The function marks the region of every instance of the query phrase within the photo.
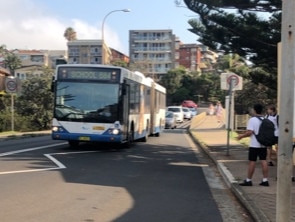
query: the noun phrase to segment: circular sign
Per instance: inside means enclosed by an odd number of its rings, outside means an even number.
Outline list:
[[[15,91],[17,87],[17,85],[15,81],[8,81],[6,87],[7,85],[7,89],[10,91]]]
[[[15,78],[7,77],[5,80],[5,91],[8,93],[16,93],[17,91],[17,80]]]
[[[239,83],[239,76],[235,75],[231,75],[227,77],[227,83],[230,84],[231,84],[232,79],[234,82],[234,86],[237,86]]]

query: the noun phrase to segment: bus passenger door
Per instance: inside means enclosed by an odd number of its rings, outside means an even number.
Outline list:
[[[126,84],[124,84],[123,102],[123,110],[122,108],[123,114],[123,132],[124,138],[127,138],[129,129],[129,120],[130,102],[130,86]]]

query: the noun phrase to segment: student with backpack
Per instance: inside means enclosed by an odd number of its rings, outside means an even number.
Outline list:
[[[260,126],[262,125],[262,121],[264,117],[262,113],[264,107],[260,104],[255,104],[253,107],[253,116],[248,120],[246,132],[242,134],[241,134],[236,138],[239,140],[246,137],[250,137],[249,149],[248,158],[249,161],[248,166],[247,178],[243,181],[244,182],[239,184],[242,186],[252,186],[252,178],[255,170],[257,159],[259,158],[261,164],[263,177],[261,183],[258,185],[263,186],[269,186],[268,177],[268,165],[266,160],[267,152],[267,146],[260,143],[258,140],[256,135],[258,135],[260,130]]]
[[[269,105],[267,109],[267,113],[266,118],[267,118],[272,121],[275,127],[275,129],[274,133],[276,138],[274,146],[275,146],[276,152],[278,149],[278,143],[279,129],[278,125],[279,121],[279,115],[277,114],[277,110],[275,105],[271,104],[272,105]],[[273,146],[272,145],[267,147],[267,156],[268,166],[274,166],[274,165],[271,159],[271,154]]]

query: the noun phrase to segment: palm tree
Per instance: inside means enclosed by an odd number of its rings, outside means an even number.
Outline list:
[[[69,41],[77,40],[76,32],[75,31],[72,27],[68,27],[65,31],[64,33],[64,37]]]

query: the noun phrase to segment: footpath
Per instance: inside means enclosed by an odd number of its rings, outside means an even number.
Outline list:
[[[248,148],[235,139],[228,136],[228,133],[223,124],[217,122],[216,116],[209,116],[202,113],[198,119],[194,118],[189,131],[191,136],[194,140],[208,155],[216,164],[227,185],[250,213],[255,221],[268,222],[276,222],[276,198],[277,180],[276,182],[277,166],[276,161],[273,161],[275,166],[269,166],[269,180],[270,186],[268,187],[258,186],[262,179],[262,172],[260,162],[257,161],[255,173],[252,179],[253,186],[245,187],[238,185],[247,177],[248,161]],[[294,201],[295,195],[295,181],[292,184],[292,198]],[[292,207],[292,216],[290,221],[295,221],[295,207]],[[274,154],[273,159],[276,159]]]

